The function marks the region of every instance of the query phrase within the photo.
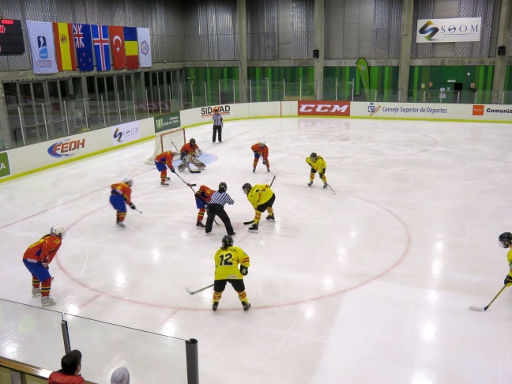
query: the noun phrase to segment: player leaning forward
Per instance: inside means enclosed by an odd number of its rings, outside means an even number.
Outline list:
[[[311,166],[310,175],[310,180],[307,186],[312,186],[316,172],[318,171],[319,176],[324,183],[323,187],[324,189],[328,187],[327,180],[325,175],[326,169],[326,163],[323,157],[319,156],[314,152],[307,158],[305,162]]]
[[[499,236],[499,240],[500,244],[503,248],[510,248],[509,252],[507,254],[507,260],[509,264],[509,272],[505,278],[504,283],[504,285],[508,286],[512,286],[512,233],[508,232],[504,232]]]
[[[62,243],[62,238],[64,234],[64,230],[62,226],[58,225],[51,226],[50,234],[45,235],[39,240],[28,247],[23,256],[23,263],[32,275],[32,297],[37,297],[41,294],[41,306],[50,306],[56,304],[50,296],[52,278],[49,272],[49,265],[55,256]]]
[[[216,311],[223,292],[228,281],[238,294],[241,303],[243,307],[244,311],[248,311],[251,305],[248,301],[244,283],[243,276],[248,275],[248,268],[250,265],[250,261],[249,257],[241,248],[233,246],[233,238],[227,234],[222,240],[222,247],[216,252],[214,257],[215,261],[215,274],[213,300],[212,310]]]
[[[255,216],[252,222],[251,227],[249,227],[249,231],[253,232],[257,231],[262,212],[266,211],[267,209],[268,215],[266,219],[274,222],[275,218],[272,206],[275,200],[275,195],[268,185],[258,185],[252,186],[248,183],[245,183],[242,188],[246,194],[249,201],[253,206],[255,210]],[[250,224],[251,222],[248,222],[244,224]]]

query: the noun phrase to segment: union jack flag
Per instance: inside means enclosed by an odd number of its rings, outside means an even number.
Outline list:
[[[75,42],[75,46],[78,48],[84,48],[84,38],[82,30],[82,25],[80,24],[73,24],[73,34]]]

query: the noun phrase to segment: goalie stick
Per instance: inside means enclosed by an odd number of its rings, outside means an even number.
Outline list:
[[[211,284],[207,286],[194,291],[189,290],[189,289],[190,288],[186,287],[186,291],[191,295],[193,295],[197,293],[212,287],[215,285],[213,284]]]
[[[490,302],[488,305],[482,308],[480,307],[470,306],[468,310],[481,312],[483,311],[487,311],[487,310],[491,305],[498,297],[503,291],[507,286],[505,284],[496,295]]]

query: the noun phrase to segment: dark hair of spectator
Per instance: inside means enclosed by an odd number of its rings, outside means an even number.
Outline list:
[[[69,375],[75,375],[79,366],[81,365],[81,361],[82,355],[79,350],[73,350],[68,353],[62,357],[61,362],[62,373]]]

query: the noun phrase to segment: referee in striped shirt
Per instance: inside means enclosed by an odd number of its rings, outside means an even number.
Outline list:
[[[227,231],[227,234],[231,236],[235,235],[230,219],[224,209],[224,204],[234,205],[234,200],[226,193],[227,187],[226,182],[221,182],[218,187],[218,191],[212,194],[211,199],[207,207],[207,219],[205,229],[205,233],[211,233],[213,223],[215,216],[219,216],[224,224]]]
[[[223,119],[219,112],[219,109],[217,108],[213,116],[213,131],[212,142],[215,143],[216,141],[217,133],[218,135],[218,141],[222,143],[222,135]]]

